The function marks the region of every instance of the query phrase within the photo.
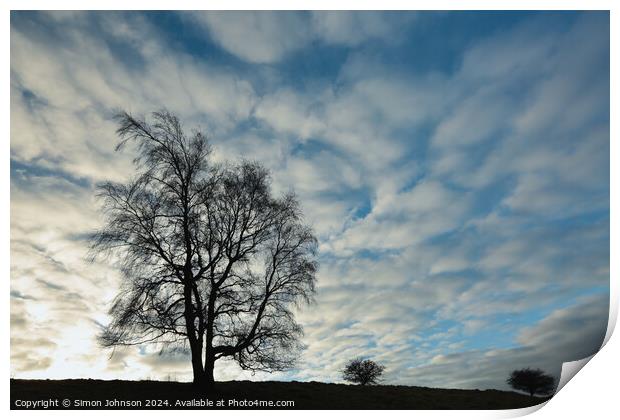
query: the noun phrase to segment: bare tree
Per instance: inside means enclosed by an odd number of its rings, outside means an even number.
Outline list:
[[[383,374],[385,367],[371,360],[365,360],[361,358],[357,358],[349,361],[342,372],[344,380],[362,385],[375,384],[378,382],[378,378]]]
[[[532,396],[535,394],[547,395],[554,391],[555,387],[555,380],[553,376],[548,375],[540,369],[524,368],[526,369],[516,370],[512,372],[507,380],[507,382],[512,388],[527,392]]]
[[[272,372],[292,367],[299,353],[302,329],[295,321],[293,311],[295,305],[311,302],[315,291],[317,265],[316,256],[317,241],[311,229],[304,224],[299,204],[292,192],[276,199],[271,194],[269,172],[258,163],[245,161],[236,165],[215,165],[210,162],[211,149],[205,136],[199,131],[186,135],[177,117],[165,111],[153,114],[152,124],[124,112],[117,115],[119,142],[117,151],[130,141],[137,145],[136,176],[128,183],[106,182],[97,186],[106,221],[105,226],[92,237],[92,257],[112,256],[116,258],[123,274],[122,288],[109,310],[113,319],[100,336],[101,345],[110,347],[154,343],[161,344],[162,349],[190,349],[194,383],[211,387],[214,382],[213,372],[216,361],[223,358],[235,359],[243,369]]]

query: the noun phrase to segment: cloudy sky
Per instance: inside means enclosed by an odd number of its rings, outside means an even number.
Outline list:
[[[101,180],[125,180],[132,172],[131,153],[115,153],[114,111],[121,108],[143,116],[164,107],[180,116],[187,127],[200,127],[210,134],[217,160],[258,159],[272,170],[275,192],[295,189],[321,243],[318,303],[299,312],[307,347],[296,371],[251,377],[228,363],[216,367],[216,379],[256,379],[340,381],[338,371],[346,360],[360,355],[385,363],[387,383],[466,388],[502,388],[510,370],[531,365],[559,375],[562,362],[582,358],[598,349],[607,328],[609,289],[609,17],[607,13],[446,12],[400,13],[71,13],[12,12],[11,25],[11,375],[24,378],[191,378],[188,358],[161,355],[149,346],[109,352],[97,347],[95,339],[120,280],[114,266],[87,263],[85,235],[102,224],[92,187]]]

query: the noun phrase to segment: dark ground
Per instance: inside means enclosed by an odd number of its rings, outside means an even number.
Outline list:
[[[494,390],[464,390],[382,385],[365,387],[353,385],[331,384],[315,382],[261,382],[237,381],[217,383],[216,392],[208,395],[195,391],[189,383],[146,381],[111,381],[76,379],[72,380],[25,380],[11,379],[10,384],[11,409],[20,409],[27,402],[39,401],[39,410],[43,401],[51,401],[47,409],[64,409],[63,400],[68,399],[70,408],[121,409],[132,408],[127,406],[106,407],[106,400],[140,402],[140,409],[228,408],[273,409],[278,407],[256,406],[261,401],[294,401],[294,409],[507,409],[527,407],[544,402],[545,398],[534,398],[518,393]],[[84,400],[91,405],[76,407]],[[233,399],[239,403],[235,406],[230,403]],[[219,401],[224,407],[217,407]]]

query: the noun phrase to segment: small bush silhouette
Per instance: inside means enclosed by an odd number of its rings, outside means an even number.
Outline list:
[[[349,361],[342,372],[344,380],[362,385],[376,384],[378,382],[378,378],[383,374],[385,367],[371,360],[365,360],[361,358],[357,358]]]
[[[547,395],[554,391],[555,387],[555,380],[553,376],[548,375],[540,369],[524,368],[526,369],[516,370],[512,372],[506,382],[514,389],[528,392],[532,397],[534,394]]]

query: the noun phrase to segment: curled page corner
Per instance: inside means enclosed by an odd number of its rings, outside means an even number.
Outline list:
[[[563,363],[562,368],[560,379],[555,393],[556,395],[595,355],[596,354],[590,356],[579,360],[568,362]]]
[[[583,359],[563,363],[560,379],[555,394],[556,394],[593,358],[607,343],[612,335],[616,325],[618,314],[618,307],[617,303],[618,291],[616,287],[610,287],[610,302],[608,323],[606,333],[600,348],[597,352]]]
[[[605,346],[609,340],[615,328],[617,320],[618,314],[618,304],[620,292],[618,287],[613,287],[610,283],[610,296],[609,315],[607,329],[605,337],[601,346],[601,348]]]
[[[513,418],[522,417],[533,413],[539,410],[547,404],[551,400],[547,400],[537,405],[521,408],[504,410],[496,411],[494,413],[494,418]]]
[[[585,358],[573,361],[563,363],[560,378],[556,389],[554,395],[558,393],[602,348],[606,345],[614,331],[616,324],[618,313],[617,299],[614,298],[618,295],[614,291],[610,291],[611,295],[611,300],[609,310],[609,316],[606,334],[601,346],[597,352]],[[527,415],[537,411],[546,405],[552,398],[542,403],[534,406],[511,410],[505,410],[500,418],[513,418]]]
[[[618,292],[617,288],[611,287],[610,290],[610,300],[608,324],[604,339],[598,351],[590,356],[582,359],[563,363],[560,379],[555,394],[556,394],[593,358],[607,343],[612,335],[616,325],[618,313],[618,307],[617,302]]]
[[[563,363],[560,377],[558,385],[554,395],[558,393],[596,354],[596,353],[588,357],[578,360]],[[513,418],[525,416],[533,413],[539,410],[547,404],[552,398],[551,398],[537,405],[516,409],[506,410],[502,410],[498,418]]]

